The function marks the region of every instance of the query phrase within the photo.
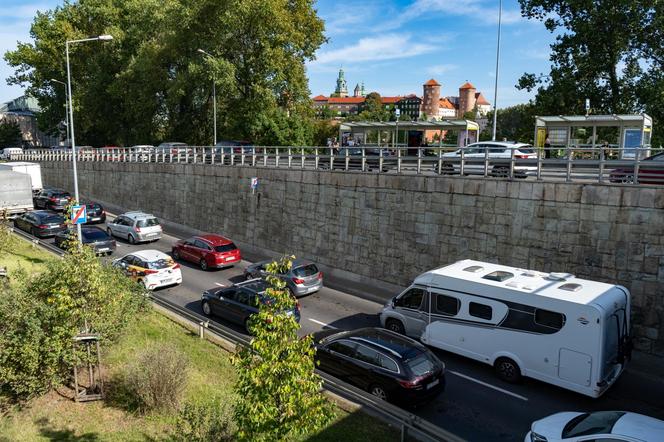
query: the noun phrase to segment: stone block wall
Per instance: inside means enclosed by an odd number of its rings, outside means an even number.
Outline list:
[[[79,183],[81,194],[125,207],[144,210],[171,221],[207,231],[218,232],[257,247],[312,259],[327,266],[351,272],[363,278],[406,286],[418,273],[462,259],[470,258],[543,271],[568,272],[586,278],[621,284],[629,288],[633,297],[633,315],[637,349],[664,356],[664,188],[592,184],[513,181],[436,176],[416,176],[174,164],[79,163]],[[42,163],[45,184],[73,188],[69,163]],[[259,188],[253,195],[249,186],[251,177],[259,177]]]

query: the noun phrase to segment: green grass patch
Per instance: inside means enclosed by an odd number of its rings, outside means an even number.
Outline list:
[[[67,397],[70,391],[54,392],[33,400],[21,409],[15,408],[6,416],[0,419],[0,442],[11,441],[45,441],[54,440],[77,441],[128,441],[167,440],[175,429],[176,416],[172,413],[155,413],[143,415],[131,408],[130,401],[123,401],[121,392],[114,391],[107,401],[77,404]],[[168,343],[186,354],[190,362],[188,384],[184,400],[197,400],[213,397],[221,397],[226,402],[232,402],[235,371],[230,363],[229,354],[210,342],[206,341],[160,314],[151,310],[128,327],[122,338],[110,348],[102,348],[102,358],[108,390],[113,391],[115,382],[122,376],[125,368],[144,348],[161,343]],[[337,417],[329,426],[318,433],[299,440],[316,442],[393,441],[399,440],[398,431],[361,412],[349,413],[337,408]]]
[[[12,251],[0,254],[0,267],[5,267],[10,277],[12,272],[22,269],[29,274],[32,274],[40,271],[45,263],[53,259],[57,259],[56,256],[44,250],[39,246],[28,241],[14,236]]]

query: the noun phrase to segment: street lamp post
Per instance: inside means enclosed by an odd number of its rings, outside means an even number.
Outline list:
[[[492,141],[496,141],[497,108],[498,83],[499,77],[499,64],[500,50],[501,30],[502,8],[502,0],[499,0],[498,32],[497,44],[496,63],[495,81],[494,100],[493,126],[492,131]]]
[[[213,97],[213,145],[217,145],[217,128],[216,105],[216,80],[214,72],[213,73],[212,91]],[[200,48],[196,51],[211,58],[215,58],[212,55]]]
[[[68,107],[69,107],[68,102],[68,97],[69,97],[67,89],[67,84],[63,82],[56,79],[50,79],[51,82],[57,83],[62,85],[65,89],[65,114],[66,136],[66,145],[68,145],[70,141],[70,127]]]
[[[69,114],[71,126],[70,130],[72,154],[72,159],[74,182],[75,200],[77,204],[80,202],[77,175],[77,167],[76,156],[74,123],[73,114],[73,99],[71,85],[71,74],[69,56],[69,44],[92,41],[108,41],[114,38],[110,35],[100,35],[100,36],[76,40],[66,40],[66,54],[67,76],[67,84],[68,94],[70,101],[69,110]],[[80,224],[77,224],[77,236],[80,244],[82,241],[81,228]]]

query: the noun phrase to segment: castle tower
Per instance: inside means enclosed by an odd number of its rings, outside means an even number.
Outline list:
[[[459,89],[459,101],[458,105],[457,118],[463,118],[463,115],[467,112],[474,110],[476,103],[476,88],[470,83],[466,81]]]
[[[361,95],[360,85],[358,84],[357,83],[354,89],[353,96],[354,97],[360,97]]]
[[[342,68],[339,71],[338,77],[336,81],[336,83],[335,96],[342,97],[347,97],[348,93],[347,84],[344,76],[344,72]]]
[[[440,90],[441,86],[436,80],[431,79],[423,85],[423,93],[422,112],[426,115],[428,119],[436,118],[439,112]]]

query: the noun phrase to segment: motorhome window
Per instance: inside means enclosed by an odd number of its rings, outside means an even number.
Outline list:
[[[559,313],[541,309],[535,309],[535,323],[558,330],[562,328],[565,323],[565,316]]]
[[[484,268],[481,266],[473,265],[475,266],[470,266],[463,269],[465,271],[473,273],[477,273],[483,270]]]
[[[442,295],[436,295],[435,308],[435,313],[440,314],[449,315],[453,316],[458,314],[460,307],[460,299],[450,296]]]
[[[492,309],[490,306],[473,302],[469,302],[469,314],[472,316],[483,319],[490,320],[492,319]]]
[[[492,280],[495,281],[502,282],[513,277],[514,276],[512,273],[504,271],[495,271],[483,276],[484,279]]]
[[[419,309],[425,294],[425,290],[418,288],[413,288],[407,292],[402,296],[396,300],[395,305],[398,307],[408,308],[415,309]]]
[[[560,286],[559,289],[568,291],[575,292],[579,291],[582,287],[580,284],[571,283],[567,283]]]

